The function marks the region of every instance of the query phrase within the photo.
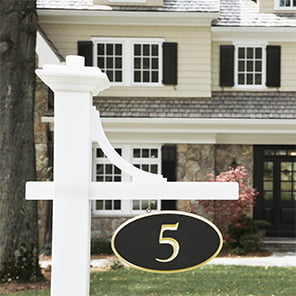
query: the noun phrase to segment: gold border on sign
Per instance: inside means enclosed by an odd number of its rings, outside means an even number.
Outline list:
[[[172,273],[183,272],[187,271],[192,270],[205,264],[216,257],[220,252],[223,246],[223,237],[218,227],[207,219],[198,215],[190,213],[179,211],[160,211],[162,212],[150,213],[146,214],[137,216],[130,219],[125,222],[118,227],[115,231],[112,237],[111,242],[111,246],[114,253],[117,257],[129,266],[133,267],[140,270],[155,273]],[[128,261],[120,255],[117,251],[115,247],[115,239],[118,233],[127,225],[137,220],[147,217],[157,215],[162,215],[165,214],[170,214],[188,216],[198,220],[200,220],[211,226],[217,233],[220,240],[219,246],[214,254],[206,260],[196,265],[188,267],[183,269],[165,270],[160,270],[141,267],[132,263]]]

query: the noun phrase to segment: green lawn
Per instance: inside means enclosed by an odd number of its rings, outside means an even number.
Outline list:
[[[106,272],[96,272],[91,274],[91,279],[90,296],[146,296],[150,295],[169,296],[183,296],[187,295],[196,296],[280,296],[278,295],[292,296],[296,296],[296,268],[271,267],[273,268],[238,266],[218,266],[208,265],[191,271],[181,273],[169,274],[161,274],[149,273],[131,269],[124,268]],[[49,296],[48,290],[41,290],[41,291],[17,293],[16,296]],[[8,294],[0,293],[1,296],[12,296],[12,294]]]

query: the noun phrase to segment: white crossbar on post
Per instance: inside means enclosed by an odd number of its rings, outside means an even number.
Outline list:
[[[183,200],[233,200],[237,199],[238,193],[238,183],[230,182],[91,182],[88,200],[97,200],[102,199],[106,200],[123,199],[135,199],[139,200],[156,199],[168,200],[172,199]],[[26,193],[27,199],[36,200],[49,200],[54,199],[54,182],[49,182],[27,182],[26,187]]]

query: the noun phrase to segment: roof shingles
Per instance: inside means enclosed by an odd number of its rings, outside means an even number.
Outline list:
[[[142,98],[112,97],[98,97],[94,98],[94,103],[100,111],[102,117],[111,117],[164,118],[226,118],[249,119],[296,119],[296,92],[288,93],[285,92],[275,93],[267,92],[259,93],[245,92],[238,94],[234,92],[214,92],[212,98]]]

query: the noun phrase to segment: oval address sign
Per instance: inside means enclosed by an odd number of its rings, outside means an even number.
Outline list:
[[[175,211],[164,211],[160,212],[138,216],[127,221],[116,230],[112,238],[112,248],[117,257],[133,267],[152,272],[177,272],[192,269],[206,263],[217,255],[220,251],[223,243],[222,236],[219,230],[213,223],[202,217],[190,213]]]

